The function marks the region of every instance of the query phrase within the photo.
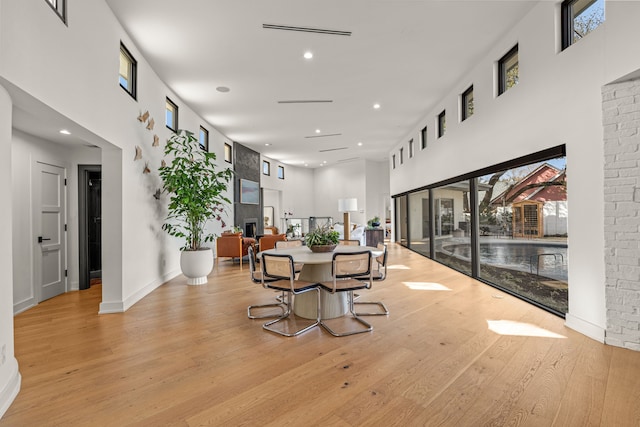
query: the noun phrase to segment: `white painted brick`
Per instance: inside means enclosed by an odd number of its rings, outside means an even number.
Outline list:
[[[607,334],[605,339],[605,343],[609,345],[620,347],[624,347],[624,340],[620,337],[620,334],[616,334],[615,333],[616,337],[613,336],[613,332],[610,336],[609,331],[607,331]]]
[[[624,343],[624,347],[628,349],[636,351],[640,351],[640,342],[633,342],[625,341]]]

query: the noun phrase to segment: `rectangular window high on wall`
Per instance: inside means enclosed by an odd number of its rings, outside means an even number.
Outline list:
[[[446,110],[444,110],[438,115],[437,124],[437,132],[438,138],[439,138],[445,135],[446,129]]]
[[[224,158],[225,162],[230,163],[232,163],[233,152],[232,151],[232,147],[230,144],[226,143],[224,145]]]
[[[461,95],[462,107],[461,121],[465,120],[474,114],[474,104],[473,85],[472,85]]]
[[[409,147],[409,158],[412,158],[414,154],[414,140],[412,139],[411,138],[408,145]]]
[[[209,133],[207,129],[206,129],[202,126],[200,126],[199,137],[199,144],[201,149],[205,151],[209,151]]]
[[[136,100],[136,90],[137,68],[137,62],[125,46],[121,42],[120,47],[119,79],[120,86]]]
[[[285,179],[284,168],[283,166],[278,166],[277,173],[278,180],[279,179]]]
[[[176,133],[178,129],[178,106],[174,103],[167,97],[166,100],[166,127],[170,129]]]
[[[581,39],[601,25],[605,19],[605,0],[564,0],[561,6],[562,40],[562,49],[565,49],[576,42]]]
[[[263,164],[262,162],[263,168],[263,174],[269,176],[270,174],[270,162],[263,160]]]
[[[402,165],[404,160],[403,151],[404,153],[404,148],[400,148],[399,151],[399,157],[400,165]]]
[[[67,20],[66,7],[66,0],[45,0],[48,5],[53,9],[62,20],[66,25]]]
[[[518,49],[518,45],[516,45],[498,61],[498,72],[499,76],[498,85],[498,95],[502,94],[514,86],[518,84],[519,78],[519,68]]]
[[[392,155],[392,169],[395,169],[396,167],[396,155],[394,155],[396,154]]]
[[[427,146],[427,127],[425,126],[421,131],[420,133],[420,137],[421,149],[425,149]]]

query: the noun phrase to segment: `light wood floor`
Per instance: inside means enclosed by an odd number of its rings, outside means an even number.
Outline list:
[[[249,282],[247,270],[222,260],[204,287],[187,286],[183,277],[170,281],[123,314],[97,315],[101,289],[69,293],[45,302],[15,317],[16,352],[23,380],[21,392],[1,421],[0,426],[161,426],[168,425],[263,426],[391,426],[436,425],[449,426],[516,425],[539,426],[640,426],[640,353],[599,344],[563,326],[563,320],[411,252],[391,244],[389,279],[376,285],[361,298],[384,300],[392,313],[387,317],[369,317],[374,332],[338,339],[318,328],[296,338],[286,338],[263,331],[259,320],[249,320],[246,315],[247,304],[273,302],[275,294]]]

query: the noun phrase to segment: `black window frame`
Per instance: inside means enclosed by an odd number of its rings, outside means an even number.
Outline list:
[[[472,85],[464,91],[461,96],[462,106],[461,117],[461,121],[464,121],[470,117],[474,114],[473,90],[473,85]],[[469,103],[468,99],[471,94],[471,112],[469,115],[468,107]]]
[[[444,136],[446,132],[446,109],[441,111],[443,112],[438,114],[437,119],[437,134],[438,138],[440,138]]]
[[[270,176],[270,162],[265,160],[263,160],[262,165],[262,171],[263,175]]]
[[[179,129],[178,124],[178,112],[179,110],[177,104],[176,104],[168,97],[166,97],[165,112],[165,123],[166,127],[176,133],[177,133],[178,129]],[[173,115],[174,119],[172,125],[175,127],[171,127],[167,122],[166,112],[169,110],[169,106],[173,107]]]
[[[427,146],[427,126],[426,126],[421,130],[420,134],[421,142],[421,150],[424,150]]]
[[[130,52],[127,48],[121,40],[120,45],[120,58],[123,54],[129,62],[129,66],[130,80],[126,80],[129,83],[130,89],[126,88],[119,80],[119,86],[134,99],[138,100],[137,99],[137,61]],[[119,76],[121,76],[120,71],[118,72]]]
[[[498,97],[504,93],[511,88],[517,85],[519,81],[519,44],[517,44],[507,52],[498,62]],[[507,74],[509,70],[505,68],[507,63],[513,56],[518,56],[516,64],[518,65],[518,78],[515,84],[511,87],[507,87]]]
[[[67,7],[66,0],[44,0],[54,11],[62,21],[67,26]]]
[[[199,136],[199,142],[200,148],[204,151],[209,151],[209,131],[201,125],[199,131],[200,129]],[[204,134],[204,140],[205,138],[204,144],[200,137]]]
[[[285,178],[285,173],[284,166],[278,165],[277,171],[277,175],[278,179],[280,179],[284,180]]]
[[[409,154],[408,152],[409,158],[413,158],[414,154],[414,138],[410,139],[408,144],[409,148]]]
[[[574,23],[577,16],[580,16],[574,13],[573,6],[581,0],[564,0],[561,4],[561,36],[562,50],[564,50],[579,40],[574,41],[574,37],[573,37],[575,29]],[[582,9],[581,13],[587,9],[598,0],[594,0]],[[581,36],[580,40],[589,33],[587,33]]]
[[[396,156],[394,153],[392,156],[392,169],[396,169]]]
[[[231,145],[227,143],[224,143],[224,158],[225,162],[230,163],[232,163],[233,153],[233,149]]]

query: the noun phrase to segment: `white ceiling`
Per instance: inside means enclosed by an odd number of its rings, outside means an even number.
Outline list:
[[[317,167],[325,160],[329,164],[356,158],[385,160],[392,146],[405,137],[487,51],[534,6],[537,1],[369,0],[105,0],[157,74],[183,101],[229,138],[273,158],[289,164]],[[270,24],[348,31],[352,36],[346,36],[265,29],[262,24]],[[279,104],[280,100],[332,100],[325,103]],[[310,61],[303,58],[304,51],[313,51],[314,57]],[[215,89],[221,85],[231,90],[223,94]],[[373,103],[380,103],[381,109],[374,110]]]

